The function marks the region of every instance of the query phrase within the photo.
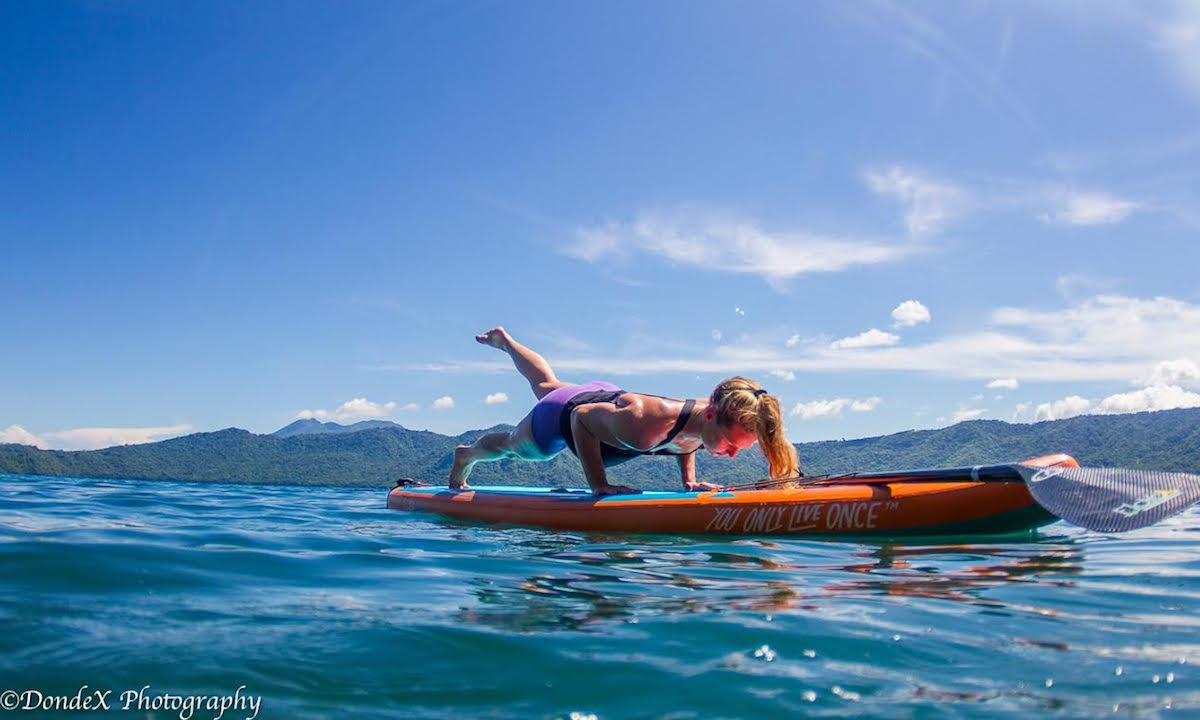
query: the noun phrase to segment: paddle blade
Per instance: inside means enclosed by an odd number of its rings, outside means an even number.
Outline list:
[[[1099,532],[1123,532],[1151,525],[1185,510],[1200,500],[1200,476],[1190,474],[1110,468],[1047,467],[1043,468],[1015,465],[1036,501],[1046,509],[1067,522]]]

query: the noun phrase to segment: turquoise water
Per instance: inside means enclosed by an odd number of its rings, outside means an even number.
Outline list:
[[[949,544],[895,544],[683,537],[613,536],[462,525],[385,509],[385,489],[303,488],[0,476],[0,688],[74,697],[80,688],[110,690],[109,709],[70,717],[187,718],[186,708],[121,705],[121,693],[149,686],[142,696],[257,696],[260,718],[595,718],[946,717],[1200,717],[1200,513],[1196,508],[1161,525],[1123,536],[1103,536],[1056,523],[1033,536]],[[58,717],[63,711],[4,712],[11,717]],[[254,710],[245,704],[225,711],[223,718],[249,717]],[[219,711],[200,707],[190,718],[214,718]]]

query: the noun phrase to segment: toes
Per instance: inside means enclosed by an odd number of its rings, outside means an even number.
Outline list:
[[[503,328],[499,326],[490,330],[475,336],[477,342],[498,348],[502,348],[506,342],[507,338],[506,334]]]

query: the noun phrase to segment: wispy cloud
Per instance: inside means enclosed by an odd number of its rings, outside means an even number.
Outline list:
[[[1024,419],[1032,406],[1032,403],[1028,402],[1024,402],[1016,404],[1011,420],[1013,422],[1017,422]]]
[[[1114,295],[1099,295],[1071,308],[1047,311],[1016,308],[1001,308],[993,313],[991,322],[1032,334],[1045,344],[1062,344],[1057,348],[1060,353],[1083,357],[1151,357],[1156,363],[1164,357],[1200,357],[1200,307],[1181,300],[1165,297],[1143,299]],[[1128,373],[1125,377],[1132,377],[1137,373]]]
[[[461,373],[482,373],[495,374],[502,373],[507,374],[513,372],[513,364],[509,361],[492,360],[494,361],[459,361],[408,363],[382,363],[358,366],[364,370],[386,372],[419,372],[456,374]]]
[[[119,445],[134,445],[155,442],[192,432],[193,426],[188,423],[162,427],[115,428],[96,427],[75,429],[49,433],[43,435],[51,446],[64,449],[95,449]]]
[[[194,427],[189,424],[179,424],[171,426],[124,428],[93,427],[79,428],[45,433],[36,435],[17,425],[13,425],[4,430],[0,430],[0,443],[16,443],[35,446],[44,449],[81,450],[92,450],[115,446],[144,444],[164,440],[191,432]]]
[[[321,409],[313,410],[305,409],[296,414],[296,418],[303,419],[331,420],[335,422],[356,421],[368,419],[385,417],[391,414],[396,408],[396,402],[375,403],[363,397],[351,399],[332,411]]]
[[[1061,297],[1068,300],[1073,300],[1083,295],[1091,295],[1110,292],[1119,285],[1118,281],[1111,279],[1076,273],[1060,275],[1055,281],[1055,287]]]
[[[593,343],[568,333],[555,330],[541,329],[531,333],[538,343],[539,347],[544,343],[549,347],[557,351],[576,353],[585,353],[594,352],[596,348]]]
[[[905,224],[910,235],[917,236],[928,235],[940,231],[947,221],[964,211],[968,203],[968,195],[964,190],[947,182],[934,180],[910,170],[897,166],[883,170],[868,170],[864,172],[864,178],[869,188],[875,193],[892,196],[899,200],[904,208]]]
[[[790,370],[775,369],[770,371],[769,374],[776,378],[786,382],[790,382],[795,380],[795,373]]]
[[[501,404],[509,402],[509,398],[505,392],[498,392],[496,393],[488,394],[485,399],[485,404],[490,405]]]
[[[939,80],[949,79],[968,92],[989,108],[995,108],[1040,138],[1046,137],[1032,113],[1002,81],[1002,69],[1010,53],[1013,25],[1010,20],[1000,29],[999,52],[989,58],[983,57],[974,44],[963,45],[958,42],[956,33],[944,30],[933,15],[921,14],[913,4],[877,0],[873,2],[845,3],[837,5],[842,11],[868,28],[927,61],[936,69]]]
[[[560,249],[563,254],[591,263],[608,257],[655,256],[676,264],[697,267],[705,270],[757,275],[776,283],[809,273],[837,272],[859,267],[899,261],[924,249],[913,243],[893,243],[822,235],[796,230],[767,231],[754,220],[723,217],[714,214],[681,212],[648,212],[629,223],[615,222],[577,230],[574,242]]]
[[[1016,391],[1019,387],[1019,381],[1015,378],[1001,378],[990,381],[986,386],[990,389],[1004,389]]]
[[[432,407],[437,410],[454,408],[455,404],[454,400],[449,394],[438,398],[433,402]]]
[[[778,339],[730,343],[662,353],[632,352],[621,355],[595,354],[555,357],[552,362],[557,371],[618,376],[668,373],[709,374],[764,373],[779,370],[797,373],[872,371],[917,372],[987,381],[1019,377],[1022,383],[1045,382],[1129,382],[1131,378],[1150,378],[1160,363],[1173,358],[1200,358],[1200,306],[1169,297],[1137,298],[1115,295],[1100,295],[1067,307],[1051,310],[1012,307],[1000,308],[981,321],[979,330],[949,335],[924,343],[832,348],[828,342],[799,343],[793,347],[782,347]],[[379,366],[386,370],[448,372],[493,372],[496,368],[476,362]],[[510,363],[501,370],[512,372]]]
[[[1160,20],[1152,20],[1149,24],[1152,45],[1164,54],[1185,89],[1191,93],[1200,96],[1200,4],[1178,0],[1167,5],[1169,10],[1167,18]]]
[[[988,410],[980,408],[959,408],[952,416],[952,423],[962,422],[968,420],[976,419],[985,414]]]
[[[1056,209],[1042,215],[1043,221],[1080,226],[1090,226],[1120,223],[1141,207],[1140,203],[1103,192],[1064,191],[1056,193]]]
[[[790,415],[805,420],[811,420],[826,417],[838,417],[847,408],[854,412],[864,413],[873,411],[881,402],[881,397],[872,397],[859,400],[847,398],[821,399],[798,403],[791,408]]]
[[[835,350],[864,348],[893,345],[899,342],[899,336],[873,328],[858,335],[841,339],[833,342],[830,347]]]

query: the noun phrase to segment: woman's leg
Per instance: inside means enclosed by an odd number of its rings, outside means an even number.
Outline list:
[[[547,362],[540,354],[517,342],[501,327],[497,327],[475,337],[478,342],[503,350],[510,356],[516,368],[528,381],[534,394],[539,400],[553,390],[568,384],[557,379]]]
[[[483,435],[472,445],[461,445],[456,448],[453,455],[453,463],[448,482],[449,488],[464,489],[468,487],[466,481],[474,465],[480,462],[491,462],[507,458],[513,458],[528,461],[544,461],[552,459],[557,453],[545,454],[534,439],[532,428],[532,412],[522,420],[512,432],[496,432]]]

